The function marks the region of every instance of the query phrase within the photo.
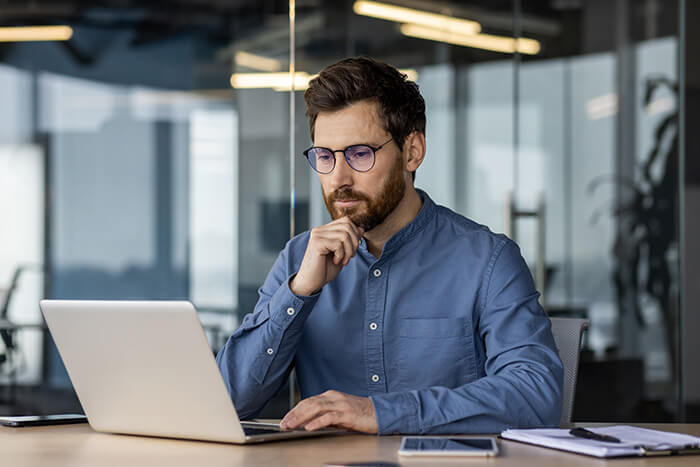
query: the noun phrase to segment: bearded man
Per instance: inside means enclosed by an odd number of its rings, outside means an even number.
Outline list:
[[[531,276],[515,242],[446,208],[435,204],[426,193],[414,188],[415,173],[425,157],[425,104],[417,86],[392,66],[367,58],[350,58],[325,68],[310,84],[304,95],[313,147],[303,152],[321,181],[325,203],[334,221],[298,235],[287,243],[259,291],[259,301],[217,356],[217,362],[241,418],[253,418],[280,389],[295,367],[302,399],[282,420],[281,428],[314,430],[331,426],[378,434],[413,433],[494,433],[510,427],[557,426],[561,412],[562,366],[551,333],[550,322],[539,304]]]

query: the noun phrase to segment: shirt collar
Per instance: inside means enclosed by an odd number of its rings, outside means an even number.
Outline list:
[[[434,218],[436,211],[436,205],[428,195],[420,189],[416,190],[423,203],[422,207],[414,219],[393,235],[385,244],[380,258],[383,258],[390,254],[409,241],[423,230],[428,223]],[[361,246],[366,250],[366,242],[364,238],[361,241]]]

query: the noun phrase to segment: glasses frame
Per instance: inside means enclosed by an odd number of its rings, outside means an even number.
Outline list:
[[[349,167],[358,172],[365,173],[371,170],[374,166],[376,162],[376,152],[380,150],[392,141],[393,141],[393,136],[391,139],[376,147],[366,144],[357,144],[351,145],[341,150],[333,150],[329,148],[317,146],[313,146],[303,151],[303,154],[314,171],[320,174],[326,175],[332,173],[335,168],[337,163],[337,159],[335,155],[338,152],[342,152]],[[371,166],[366,170],[359,170],[352,166],[352,165],[348,159],[348,149],[359,147],[359,146],[366,147],[372,151],[373,157]],[[309,152],[315,149],[322,149],[330,152],[333,156],[333,165],[328,172],[322,172],[315,168],[309,157]]]

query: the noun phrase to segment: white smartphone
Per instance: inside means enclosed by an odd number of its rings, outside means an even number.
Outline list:
[[[399,455],[408,456],[498,456],[498,447],[494,438],[443,437],[418,437],[408,436],[403,438],[399,451]]]

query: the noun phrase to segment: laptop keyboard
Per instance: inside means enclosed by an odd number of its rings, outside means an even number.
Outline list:
[[[306,430],[302,429],[286,430],[288,431],[283,430],[277,425],[271,423],[257,422],[241,422],[242,427],[246,436],[275,434],[282,433],[295,433],[293,432],[309,434]],[[323,428],[317,431],[326,432],[334,433],[344,431],[334,428]]]
[[[257,435],[272,434],[282,432],[278,427],[277,429],[273,427],[269,428],[262,428],[247,426],[244,425],[243,428],[245,435],[250,436]]]

